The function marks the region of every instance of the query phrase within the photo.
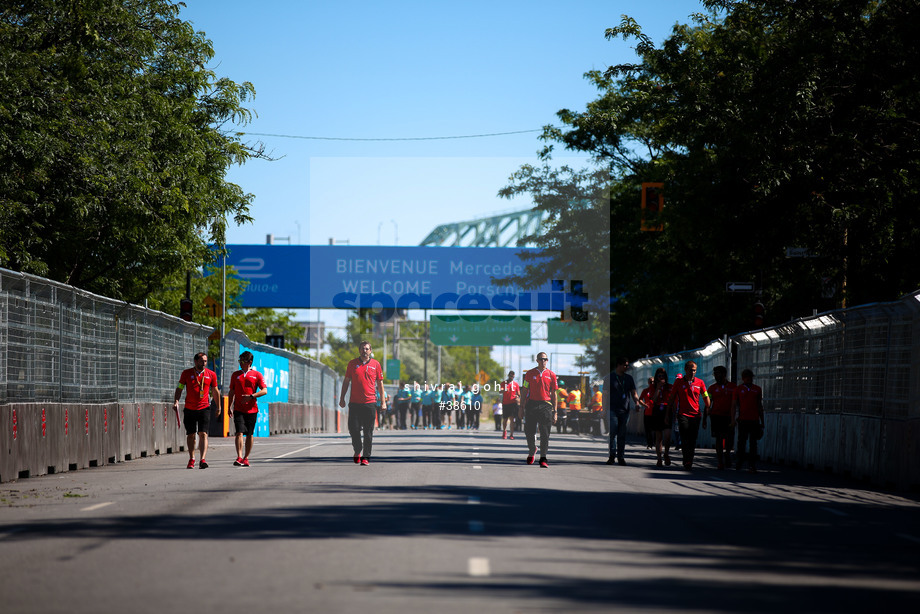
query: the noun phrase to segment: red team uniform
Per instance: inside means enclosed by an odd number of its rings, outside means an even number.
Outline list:
[[[180,376],[179,387],[186,389],[186,395],[184,409],[198,411],[210,408],[210,388],[216,387],[217,377],[215,372],[206,368],[200,373],[194,368],[190,368],[183,371]]]
[[[349,402],[354,403],[366,404],[368,403],[376,405],[376,390],[377,382],[383,380],[383,373],[381,365],[377,360],[372,358],[366,363],[362,363],[360,357],[350,361],[347,366],[345,378],[351,382]]]
[[[254,369],[250,369],[247,371],[237,370],[231,375],[230,384],[230,392],[234,397],[234,411],[242,413],[258,413],[257,399],[252,398],[244,399],[244,395],[251,395],[266,387],[262,375]]]

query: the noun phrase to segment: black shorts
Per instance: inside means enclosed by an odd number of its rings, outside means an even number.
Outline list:
[[[503,418],[511,418],[517,421],[519,413],[519,404],[509,404],[503,407]]]
[[[258,413],[243,413],[238,411],[234,413],[234,423],[236,430],[236,434],[251,436],[253,436],[258,416]]]
[[[666,411],[660,410],[656,408],[650,417],[651,418],[650,423],[652,431],[663,431],[671,428],[671,425],[666,423],[665,418]]]
[[[202,410],[194,410],[185,408],[183,415],[187,435],[193,435],[197,433],[208,433],[211,413],[210,408]]]

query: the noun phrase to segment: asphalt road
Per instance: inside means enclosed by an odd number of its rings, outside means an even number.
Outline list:
[[[214,440],[207,470],[185,470],[186,455],[181,453],[0,485],[0,607],[3,613],[200,612],[439,612],[811,612],[920,611],[920,498],[910,493],[887,492],[834,476],[767,465],[760,474],[716,470],[712,451],[699,451],[696,470],[658,469],[644,445],[628,446],[628,467],[606,466],[606,442],[592,437],[552,434],[549,469],[526,465],[523,435],[510,442],[493,431],[380,432],[376,436],[373,463],[365,468],[352,463],[350,441],[345,435],[289,435],[256,440],[251,469],[233,467],[233,440]]]

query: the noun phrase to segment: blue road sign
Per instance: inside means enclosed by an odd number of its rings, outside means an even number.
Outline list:
[[[569,284],[565,280],[554,281],[534,290],[498,285],[494,281],[523,274],[527,263],[518,256],[521,252],[542,253],[537,249],[453,247],[229,245],[227,265],[235,268],[240,277],[251,282],[242,296],[242,307],[376,309],[403,308],[445,310],[559,311],[571,305],[584,303],[580,296],[565,291]]]

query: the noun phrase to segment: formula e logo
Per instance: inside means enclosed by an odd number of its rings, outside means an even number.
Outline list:
[[[240,278],[248,279],[263,279],[271,277],[271,273],[261,273],[265,265],[264,259],[260,258],[243,258],[235,265]]]

